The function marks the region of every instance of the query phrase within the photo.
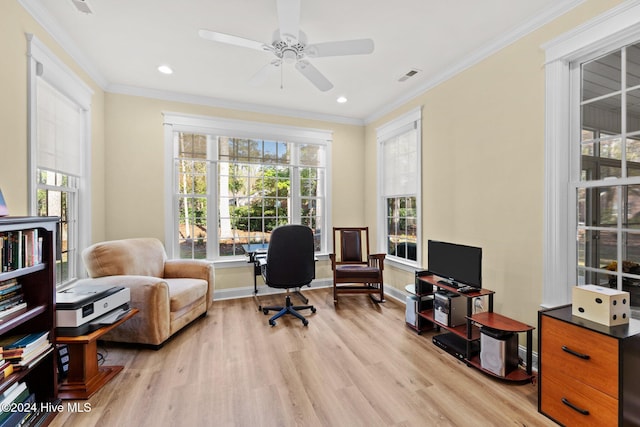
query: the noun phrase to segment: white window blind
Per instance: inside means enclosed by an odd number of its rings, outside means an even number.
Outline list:
[[[417,192],[418,174],[417,161],[417,130],[414,128],[400,135],[393,137],[382,142],[383,152],[383,196],[414,194]]]
[[[76,176],[82,176],[81,152],[83,121],[81,108],[58,91],[41,78],[37,78],[37,157],[37,164],[38,168],[49,170]]]

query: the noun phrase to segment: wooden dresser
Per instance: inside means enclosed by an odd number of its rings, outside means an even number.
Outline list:
[[[538,320],[539,342],[539,377],[538,408],[540,412],[557,422],[567,426],[640,426],[640,320],[631,319],[628,325],[609,327],[571,315],[571,304],[539,312]]]

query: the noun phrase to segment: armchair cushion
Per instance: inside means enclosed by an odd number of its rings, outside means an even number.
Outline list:
[[[163,245],[159,240],[151,238],[138,238],[134,239],[116,240],[96,244],[84,251],[83,256],[86,268],[89,273],[90,277],[99,277],[119,275],[128,275],[149,276],[162,278],[164,274],[166,255]]]

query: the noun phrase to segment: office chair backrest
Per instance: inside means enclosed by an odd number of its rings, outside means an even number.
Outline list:
[[[274,229],[271,235],[268,250],[264,276],[266,284],[271,287],[288,288],[300,287],[309,284],[315,276],[314,239],[312,231],[308,226],[289,224]]]

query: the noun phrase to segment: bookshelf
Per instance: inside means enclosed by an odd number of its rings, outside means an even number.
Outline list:
[[[2,240],[0,274],[0,284],[18,282],[25,306],[8,315],[0,311],[0,339],[22,334],[49,332],[49,342],[55,343],[55,246],[58,217],[0,217],[0,236]],[[17,383],[25,383],[30,393],[35,395],[35,408],[55,407],[58,403],[58,398],[55,354],[53,344],[34,360],[0,380],[0,394],[4,393]],[[45,410],[33,415],[40,425],[48,425],[57,412]],[[14,241],[9,244],[9,238]]]

